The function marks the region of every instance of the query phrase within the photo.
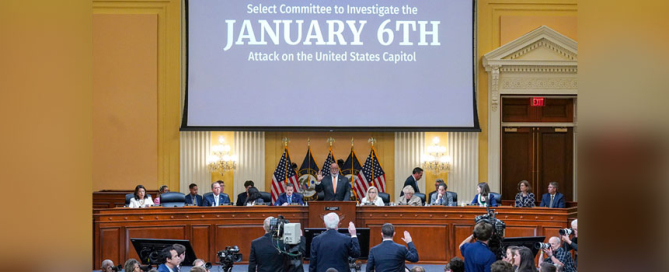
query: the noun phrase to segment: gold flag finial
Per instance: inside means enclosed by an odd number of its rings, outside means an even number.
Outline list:
[[[326,142],[329,143],[330,147],[332,147],[332,146],[335,141],[336,140],[332,137],[330,137],[326,139]]]
[[[308,137],[308,142],[307,140],[308,144],[308,147],[310,147],[310,137]]]
[[[285,147],[287,147],[289,142],[290,142],[289,138],[285,137],[281,139],[283,140],[282,141]]]
[[[374,138],[372,137],[368,139],[368,141],[372,146],[372,148],[377,140]]]
[[[351,145],[353,148],[354,144],[354,139],[352,136],[351,141]]]

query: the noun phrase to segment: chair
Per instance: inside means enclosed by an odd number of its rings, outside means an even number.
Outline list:
[[[390,197],[388,193],[380,192],[378,192],[378,197],[380,197],[383,201],[384,205],[388,206],[390,201]]]
[[[426,201],[426,195],[423,193],[415,193],[413,194],[421,199],[421,205],[425,205]]]
[[[456,204],[456,206],[458,201],[457,197],[457,193],[451,191],[447,191],[447,194],[452,196],[453,202],[457,203]]]
[[[434,192],[430,192],[427,196],[426,199],[427,201],[431,201],[432,200],[432,196],[436,193],[438,192],[436,191],[432,191]]]
[[[263,192],[261,191],[260,193],[264,203],[268,203],[270,205],[272,204],[271,195],[269,192]]]
[[[496,201],[497,206],[501,205],[501,194],[493,192],[490,192],[490,195],[495,198],[495,203]]]
[[[183,207],[185,204],[185,194],[184,194],[180,192],[169,192],[161,194],[160,199],[160,205],[163,207]]]

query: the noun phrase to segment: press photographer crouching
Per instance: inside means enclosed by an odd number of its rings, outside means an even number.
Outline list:
[[[473,231],[473,234],[466,238],[459,246],[461,253],[465,260],[465,271],[470,272],[481,272],[490,271],[492,263],[496,262],[496,255],[489,247],[488,243],[493,234],[493,226],[488,223],[481,222],[476,224]],[[474,243],[470,243],[475,237],[477,241]]]
[[[574,250],[574,266],[578,268],[578,250],[577,241],[578,233],[577,222],[577,218],[571,222],[571,229],[563,229],[559,231],[560,236],[562,241],[563,241],[562,246],[567,252]],[[573,238],[569,237],[573,234]]]
[[[562,271],[567,272],[575,272],[576,270],[570,253],[561,247],[560,246],[560,238],[556,237],[551,237],[548,244],[542,243],[538,243],[537,247],[542,249],[539,259],[539,264],[544,262],[551,263],[560,267],[562,267]],[[544,260],[544,254],[546,255],[547,259]]]
[[[299,223],[290,223],[279,215],[279,218],[269,217],[264,220],[263,227],[266,233],[263,236],[252,241],[249,256],[249,260],[248,271],[268,272],[281,271],[296,271],[303,272],[302,259],[306,250],[306,241],[302,235],[302,231]]]

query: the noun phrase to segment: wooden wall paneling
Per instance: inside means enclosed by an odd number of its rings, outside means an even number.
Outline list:
[[[112,228],[108,228],[100,229],[100,235],[99,233],[100,242],[98,248],[98,253],[101,260],[108,259],[112,260],[115,264],[118,263],[124,263],[125,260],[119,250],[121,248],[121,227],[114,227]],[[102,263],[100,262],[98,266]]]
[[[191,233],[190,237],[190,241],[196,256],[203,259],[210,257],[211,253],[209,248],[211,239],[210,234],[211,233],[210,229],[210,225],[191,225],[190,227]],[[185,265],[190,265],[189,263]]]
[[[132,244],[130,239],[135,238],[165,239],[178,239],[182,240],[186,239],[187,228],[186,225],[180,225],[174,226],[170,226],[150,226],[130,227],[126,227],[125,230],[126,235],[124,248],[126,257],[125,256],[125,260],[130,258],[139,259],[139,257]]]
[[[505,230],[505,237],[528,237],[537,236],[538,230],[537,231],[537,226],[523,226],[511,225],[511,226],[507,224],[507,226]]]
[[[547,191],[549,183],[554,181],[558,182],[558,192],[564,193],[566,201],[573,201],[573,128],[561,128],[566,132],[557,131],[558,129],[550,127],[548,128],[538,128],[538,148],[537,153],[538,177],[538,188],[535,189],[537,198]]]
[[[547,98],[544,100],[545,106],[541,107],[536,107],[538,114],[538,122],[573,122],[573,118],[574,98]]]
[[[216,247],[214,254],[210,260],[219,260],[215,257],[215,253],[224,249],[228,246],[238,246],[244,262],[248,262],[252,239],[253,240],[260,237],[266,233],[262,227],[262,222],[259,224],[231,225],[216,225],[215,238],[214,243]]]
[[[468,237],[473,233],[474,224],[470,224],[454,224],[453,228],[454,230],[454,236],[453,240],[455,243],[453,248],[457,248],[456,252],[453,254],[451,254],[451,258],[456,256],[462,258],[464,258],[463,257],[458,247],[461,242]]]
[[[531,106],[530,98],[526,97],[522,98],[518,98],[504,97],[502,105],[502,122],[531,122],[536,120],[534,109]]]

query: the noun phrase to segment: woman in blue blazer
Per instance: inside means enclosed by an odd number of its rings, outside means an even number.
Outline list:
[[[497,204],[495,198],[490,196],[490,190],[488,184],[485,182],[483,182],[478,184],[477,189],[477,193],[471,203],[472,204],[477,204],[480,206],[489,206],[493,207],[497,206]]]

